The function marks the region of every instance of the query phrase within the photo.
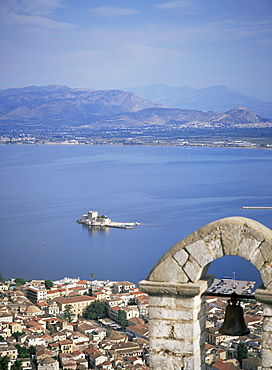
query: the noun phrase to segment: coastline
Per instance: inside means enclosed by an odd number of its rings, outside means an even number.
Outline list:
[[[205,143],[201,142],[193,143],[175,143],[167,142],[161,143],[163,142],[157,143],[146,143],[142,142],[137,144],[133,143],[129,144],[125,143],[114,142],[94,143],[89,143],[61,142],[1,142],[0,140],[0,145],[43,145],[54,146],[56,145],[63,146],[121,146],[128,147],[126,146],[151,147],[181,147],[188,148],[192,147],[205,148],[223,148],[254,149],[263,149],[267,150],[272,149],[272,144],[263,143],[262,145],[259,145],[251,143],[247,144],[242,142],[240,143],[222,144],[224,143]]]

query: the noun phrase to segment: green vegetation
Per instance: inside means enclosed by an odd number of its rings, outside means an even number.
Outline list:
[[[237,350],[237,358],[240,363],[241,364],[242,364],[242,360],[248,357],[248,352],[246,344],[244,342],[240,342],[238,345]]]
[[[16,344],[15,346],[18,351],[18,357],[21,358],[27,358],[31,357],[32,354],[35,354],[35,347],[31,346],[28,348],[27,348],[23,346],[18,345],[20,344]]]
[[[46,289],[51,289],[49,288],[53,287],[53,282],[50,280],[45,280],[44,282]]]
[[[75,316],[75,314],[73,314],[72,310],[73,308],[71,304],[66,304],[65,307],[64,312],[64,316],[66,320],[70,323],[72,322]]]
[[[0,274],[0,283],[4,283],[5,281],[5,279],[3,277],[1,271]]]
[[[21,370],[22,366],[22,361],[18,360],[16,360],[11,367],[11,370]]]
[[[106,329],[106,336],[109,337],[111,332],[112,332],[112,329],[108,327]]]
[[[16,338],[16,340],[25,333],[21,332],[15,332],[11,335]]]
[[[24,285],[26,282],[26,280],[22,278],[18,277],[20,278],[16,278],[15,281],[16,285],[19,286]]]
[[[118,313],[118,319],[122,328],[123,332],[124,331],[127,324],[127,315],[125,311],[123,310],[119,310]]]
[[[106,304],[105,302],[102,302],[98,300],[96,300],[87,307],[85,311],[84,316],[85,318],[95,320],[107,317]]]
[[[8,370],[9,366],[8,367],[9,363],[9,359],[10,360],[8,356],[5,356],[1,357],[0,355],[0,370]]]

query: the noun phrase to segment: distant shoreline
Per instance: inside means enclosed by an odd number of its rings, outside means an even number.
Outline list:
[[[268,150],[272,149],[272,144],[263,144],[258,146],[253,144],[249,145],[243,144],[231,144],[227,145],[219,144],[211,144],[213,143],[205,144],[200,142],[198,143],[179,144],[167,143],[144,143],[144,142],[136,144],[132,143],[133,144],[118,143],[114,142],[100,143],[84,143],[62,142],[19,142],[0,142],[0,145],[7,145],[5,146],[12,145],[45,145],[52,146],[57,145],[61,146],[65,145],[70,146],[105,146],[142,147],[164,147],[195,148],[193,147],[202,148],[218,148],[235,149],[233,148],[242,149],[263,149]]]

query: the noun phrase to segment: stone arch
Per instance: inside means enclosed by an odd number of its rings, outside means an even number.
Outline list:
[[[255,298],[264,303],[263,345],[262,360],[262,369],[272,368],[272,231],[260,223],[250,219],[241,217],[230,217],[215,221],[197,230],[176,244],[164,254],[152,269],[146,280],[139,282],[140,288],[149,295],[150,364],[150,369],[179,370],[190,370],[205,369],[205,300],[202,295],[211,284],[214,278],[206,274],[211,262],[218,258],[228,255],[238,256],[244,258],[250,262],[259,270],[263,283],[263,288],[255,291]]]

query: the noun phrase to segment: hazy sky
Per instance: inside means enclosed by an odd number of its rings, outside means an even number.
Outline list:
[[[0,0],[0,72],[1,76],[0,89],[23,86],[56,84],[97,89],[121,89],[127,87],[160,83],[172,86],[182,86],[187,85],[197,88],[219,85],[226,85],[234,90],[268,100],[272,100],[272,0],[266,0],[107,0]]]

